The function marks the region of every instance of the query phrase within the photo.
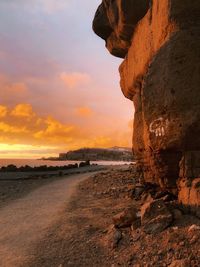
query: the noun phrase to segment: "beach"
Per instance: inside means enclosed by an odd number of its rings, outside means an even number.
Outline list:
[[[0,207],[7,205],[10,202],[26,195],[33,191],[42,186],[61,179],[64,179],[69,176],[72,175],[84,173],[88,173],[106,169],[106,166],[85,166],[87,167],[77,168],[65,171],[60,175],[59,171],[32,172],[0,172]]]

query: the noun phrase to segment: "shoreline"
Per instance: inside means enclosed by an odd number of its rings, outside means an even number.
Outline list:
[[[61,175],[59,175],[59,171],[55,172],[49,172],[27,173],[20,173],[18,172],[14,173],[10,172],[4,173],[0,172],[0,209],[8,204],[12,201],[14,201],[27,195],[31,192],[39,188],[44,185],[48,184],[55,181],[69,178],[78,174],[91,173],[99,171],[103,171],[110,168],[103,166],[89,166],[80,168],[67,171]]]
[[[91,172],[105,169],[106,167],[107,166],[95,165],[88,165],[90,166],[80,167],[74,168],[66,170],[44,171],[27,171],[22,172],[18,171],[14,172],[2,172],[1,170],[0,175],[0,181],[12,181],[21,180],[40,179],[46,179],[56,177],[60,177],[73,174],[77,174],[87,172]]]

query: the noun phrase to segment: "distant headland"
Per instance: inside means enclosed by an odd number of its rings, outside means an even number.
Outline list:
[[[131,148],[121,147],[114,147],[110,148],[83,148],[76,150],[60,153],[58,157],[42,158],[44,160],[62,160],[89,161],[128,161],[132,162],[134,158],[133,155],[132,150]]]

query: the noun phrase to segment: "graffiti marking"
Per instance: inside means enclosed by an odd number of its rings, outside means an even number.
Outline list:
[[[164,119],[161,117],[155,120],[151,123],[149,128],[151,133],[154,133],[156,137],[161,137],[165,136],[169,121]]]

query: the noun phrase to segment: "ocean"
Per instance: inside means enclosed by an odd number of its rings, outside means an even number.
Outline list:
[[[5,166],[12,164],[18,167],[28,165],[32,167],[41,166],[41,165],[54,166],[61,166],[78,163],[82,162],[80,161],[54,161],[46,160],[28,159],[0,159],[0,167]],[[112,161],[91,161],[91,164],[106,165],[117,165],[130,164],[131,162]]]

